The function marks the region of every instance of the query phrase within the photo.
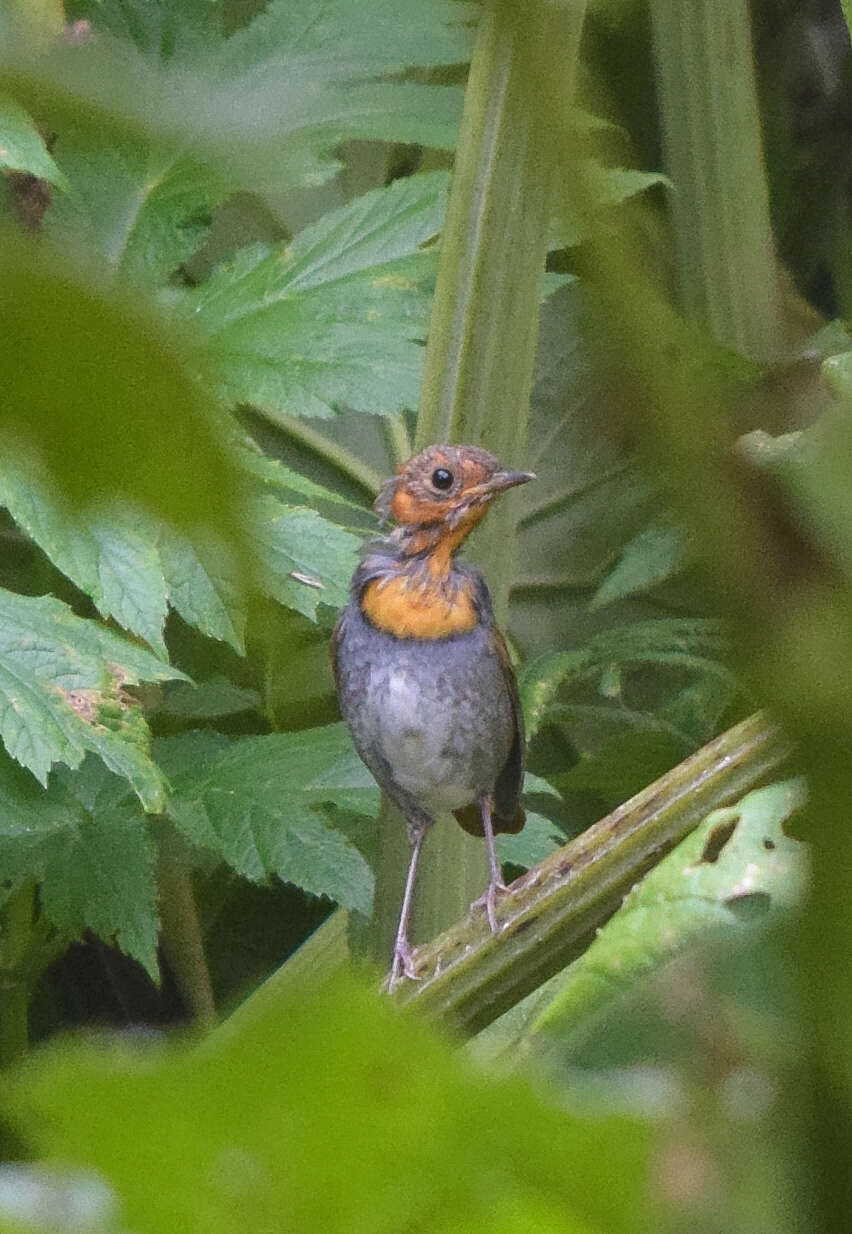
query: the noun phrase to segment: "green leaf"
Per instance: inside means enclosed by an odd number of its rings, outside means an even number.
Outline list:
[[[712,936],[741,930],[753,921],[763,923],[797,903],[804,890],[807,872],[803,845],[785,836],[782,824],[803,806],[805,795],[802,781],[786,781],[753,791],[735,805],[712,812],[699,827],[633,889],[584,955],[566,970],[548,1007],[538,1015],[532,1031],[568,1033],[591,1024],[597,1012],[687,947]]]
[[[498,857],[501,863],[507,863],[528,869],[542,861],[556,848],[565,842],[566,838],[557,825],[550,820],[531,811],[527,811],[525,824],[523,830],[517,834],[501,834],[496,839]]]
[[[124,687],[144,681],[160,681],[184,675],[92,621],[78,618],[67,606],[50,597],[24,597],[0,590],[0,736],[10,754],[45,784],[50,767],[59,761],[75,769],[89,750],[99,755],[109,769],[126,778],[147,810],[160,810],[164,798],[162,778],[148,756],[149,734],[140,709],[124,692]]]
[[[259,65],[297,72],[307,64],[322,78],[340,80],[394,73],[409,66],[463,63],[469,58],[471,43],[469,24],[476,17],[472,6],[448,0],[376,0],[367,9],[352,0],[274,0],[249,25],[229,39],[224,60],[233,69],[247,70]]]
[[[681,571],[688,561],[688,552],[681,529],[674,525],[655,522],[644,529],[624,547],[618,561],[599,586],[590,603],[592,608],[600,608],[617,600],[645,592]]]
[[[156,849],[142,812],[131,803],[99,813],[82,816],[77,826],[56,837],[45,863],[40,888],[42,911],[66,938],[77,939],[88,928],[138,961],[155,981],[160,980],[157,952],[159,928],[157,887],[155,877]]]
[[[158,979],[157,951],[158,919],[154,845],[141,809],[127,796],[127,786],[89,757],[82,773],[52,776],[46,790],[41,789],[4,754],[0,754],[0,904],[28,877],[39,882],[39,912],[69,942],[80,938],[87,928],[139,961],[154,979]],[[75,794],[78,787],[84,790],[85,800]]]
[[[74,5],[76,17],[90,21],[95,30],[102,30],[117,38],[133,43],[143,52],[158,60],[188,57],[203,50],[214,48],[221,39],[221,0],[181,0],[176,4],[171,0],[84,0]]]
[[[727,648],[720,623],[708,619],[662,618],[608,629],[593,637],[585,647],[570,651],[546,653],[525,665],[519,675],[519,689],[530,736],[538,730],[561,687],[595,677],[604,678],[614,665],[652,664],[712,674],[736,687],[735,679],[720,661]]]
[[[250,438],[238,444],[238,456],[241,464],[248,473],[260,480],[266,489],[276,493],[289,505],[315,508],[319,505],[327,505],[336,509],[340,519],[353,515],[364,516],[365,505],[352,500],[300,474],[277,459],[266,456]]]
[[[196,533],[193,540],[164,525],[157,536],[157,547],[169,602],[186,622],[210,637],[229,643],[238,653],[243,653],[246,614],[238,568],[223,544],[209,537],[206,543],[202,533]]]
[[[584,212],[578,212],[575,204],[563,198],[560,203],[560,212],[553,229],[550,246],[555,249],[575,247],[588,239],[593,232],[601,214],[616,207],[649,188],[662,184],[671,187],[671,183],[664,174],[619,167],[605,167],[595,159],[586,159],[575,173],[581,180],[584,190]]]
[[[378,791],[365,769],[359,768],[344,724],[297,732],[228,740],[218,735],[197,733],[155,742],[155,753],[173,788],[167,810],[177,826],[194,844],[214,850],[240,874],[257,881],[274,874],[316,895],[327,895],[343,905],[368,914],[372,897],[373,875],[357,850],[325,821],[317,806],[328,802],[372,816],[377,808]]]
[[[448,1042],[347,976],[314,989],[301,984],[261,1012],[226,1028],[200,1048],[118,1044],[68,1042],[42,1053],[13,1075],[4,1090],[4,1114],[36,1156],[86,1166],[113,1188],[122,1207],[122,1225],[141,1234],[246,1234],[284,1228],[291,1234],[393,1234],[433,1229],[479,1234],[539,1229],[567,1234],[647,1234],[654,1227],[646,1197],[651,1149],[650,1131],[636,1121],[586,1109],[579,1115],[551,1104],[518,1079],[488,1078]]]
[[[217,170],[227,182],[270,194],[320,183],[338,167],[333,154],[342,141],[355,136],[424,142],[454,142],[455,124],[447,125],[445,113],[459,105],[460,91],[446,87],[450,102],[436,105],[437,87],[387,78],[412,66],[464,63],[470,48],[468,23],[477,10],[440,2],[423,5],[416,0],[365,6],[358,0],[298,0],[272,6],[250,25],[220,45],[203,30],[192,55],[181,45],[173,55],[175,26],[165,5],[134,6],[120,38],[97,38],[78,46],[32,47],[21,30],[0,15],[0,84],[9,83],[22,103],[35,105],[57,132],[81,123],[150,142],[154,147],[192,151],[194,158]],[[155,17],[150,34],[143,29],[152,13]],[[436,126],[436,110],[445,117]]]
[[[434,256],[417,251],[440,230],[447,182],[445,172],[401,179],[336,210],[299,234],[288,249],[251,248],[217,270],[199,289],[185,296],[183,309],[209,337],[206,366],[221,395],[230,403],[250,402],[274,420],[276,414],[327,416],[340,407],[372,412],[391,412],[416,405],[429,302],[428,282],[434,271]]]
[[[0,168],[29,174],[48,181],[62,188],[68,188],[65,178],[48,151],[44,141],[30,117],[14,100],[5,94],[0,94]]]
[[[99,611],[147,641],[165,659],[163,629],[170,602],[188,623],[242,651],[244,618],[241,594],[223,548],[210,543],[203,549],[204,534],[196,529],[197,549],[186,536],[154,520],[122,500],[76,508],[51,483],[43,468],[22,450],[0,449],[0,501],[61,571],[92,599]]]
[[[56,158],[71,190],[54,198],[45,218],[44,232],[58,250],[88,263],[97,258],[136,287],[153,289],[162,284],[201,246],[209,228],[212,210],[225,196],[225,186],[213,171],[167,149],[154,147],[143,139],[108,137],[91,127],[65,128],[56,146]]]
[[[200,720],[232,715],[251,710],[260,710],[261,698],[257,691],[237,686],[223,677],[215,677],[201,682],[178,681],[165,684],[163,696],[157,707],[158,714],[177,718]]]
[[[264,497],[255,503],[252,524],[261,585],[266,592],[287,606],[316,622],[319,605],[340,608],[347,602],[350,579],[357,563],[361,540],[308,508],[292,508],[271,497]]]

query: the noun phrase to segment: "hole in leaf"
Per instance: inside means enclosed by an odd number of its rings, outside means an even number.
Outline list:
[[[765,850],[770,851],[774,851],[776,846],[774,841],[771,838],[767,837],[763,839],[763,846]]]
[[[726,906],[743,922],[753,921],[764,915],[769,909],[771,905],[771,896],[762,890],[731,897],[725,901]]]
[[[702,863],[712,864],[717,861],[723,849],[733,834],[739,821],[738,816],[728,822],[720,824],[713,828],[708,837],[700,859]]]

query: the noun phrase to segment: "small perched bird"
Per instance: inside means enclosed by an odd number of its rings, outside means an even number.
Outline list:
[[[497,892],[504,889],[495,849],[494,833],[520,831],[525,819],[519,803],[524,771],[523,727],[515,678],[502,635],[495,624],[489,592],[480,571],[457,560],[455,553],[501,492],[535,478],[531,472],[507,470],[490,452],[473,446],[432,445],[400,466],[382,490],[374,506],[381,517],[398,525],[389,535],[369,543],[352,579],[350,600],[339,620],[332,639],[332,660],[342,714],[349,725],[357,751],[384,792],[405,816],[412,849],[392,961],[390,988],[404,975],[415,977],[407,929],[423,839],[438,812],[453,812],[464,829],[486,839],[491,874],[488,888],[480,901],[495,932]]]

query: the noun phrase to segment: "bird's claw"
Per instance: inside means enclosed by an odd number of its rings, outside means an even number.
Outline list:
[[[496,906],[498,895],[505,893],[509,890],[504,883],[497,881],[491,881],[483,895],[472,903],[471,907],[472,911],[483,907],[492,933],[497,933],[500,929],[496,916]]]
[[[413,960],[414,950],[406,940],[398,938],[395,944],[391,969],[386,986],[390,994],[401,982],[405,978],[416,981],[420,981],[420,976],[415,969]]]

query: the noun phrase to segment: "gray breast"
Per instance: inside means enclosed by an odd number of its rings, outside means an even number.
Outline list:
[[[460,808],[491,790],[507,759],[514,735],[513,710],[502,667],[486,628],[478,627],[472,632],[439,640],[398,639],[375,629],[364,618],[354,601],[345,612],[337,659],[341,707],[358,751],[384,790],[397,799],[409,797],[430,813]]]

